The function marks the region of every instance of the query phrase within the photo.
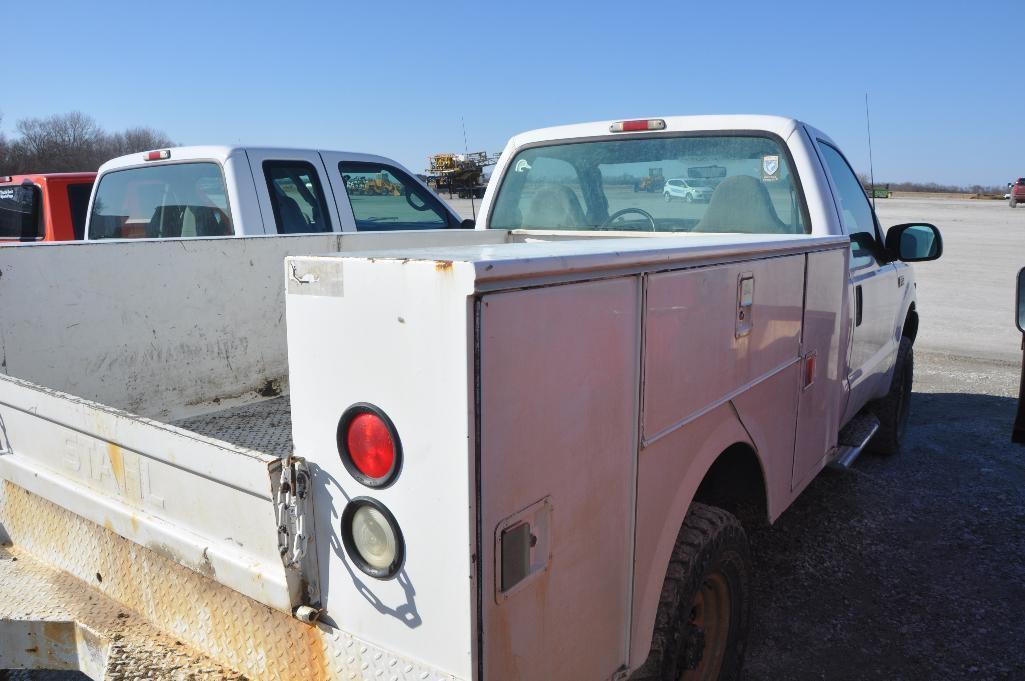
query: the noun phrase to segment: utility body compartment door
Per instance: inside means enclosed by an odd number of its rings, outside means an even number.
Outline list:
[[[845,359],[850,330],[847,323],[847,271],[848,249],[835,249],[807,254],[805,304],[801,340],[802,363],[793,483],[795,489],[802,487],[821,469],[827,456],[837,444],[837,438],[841,423],[841,413],[846,364]]]
[[[626,663],[629,630],[640,333],[640,285],[636,276],[485,295],[479,308],[481,442],[480,489],[484,679],[559,679],[563,681],[609,679]]]

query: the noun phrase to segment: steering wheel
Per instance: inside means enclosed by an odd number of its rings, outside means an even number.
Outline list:
[[[616,211],[598,228],[603,230],[608,229],[612,222],[624,215],[631,213],[638,213],[647,219],[651,225],[651,231],[657,231],[655,220],[651,214],[640,208],[631,207]]]
[[[429,204],[424,201],[423,198],[413,192],[411,188],[407,187],[405,190],[405,200],[412,208],[418,211],[424,211],[430,208]],[[419,206],[413,200],[413,199],[414,195],[421,202]]]

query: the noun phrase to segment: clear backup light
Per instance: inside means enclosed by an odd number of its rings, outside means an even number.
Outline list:
[[[396,520],[389,510],[381,503],[371,498],[361,497],[352,500],[343,511],[341,522],[342,542],[349,557],[360,570],[376,579],[392,579],[402,567],[405,552],[404,541]]]
[[[356,480],[369,487],[382,488],[392,483],[398,474],[401,466],[401,444],[393,423],[380,408],[368,403],[358,403],[348,408],[339,420],[336,436],[337,445],[340,457],[347,470]]]

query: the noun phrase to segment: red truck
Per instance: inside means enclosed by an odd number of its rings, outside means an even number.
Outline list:
[[[96,176],[94,172],[0,176],[0,243],[12,241],[66,241],[82,239],[90,194]]]
[[[1010,207],[1015,208],[1018,203],[1025,203],[1025,177],[1020,177],[1013,183],[1009,183],[1008,187],[1009,201]]]

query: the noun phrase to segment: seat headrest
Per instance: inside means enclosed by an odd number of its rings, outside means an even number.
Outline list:
[[[724,179],[716,188],[711,196],[707,210],[693,231],[698,232],[735,232],[761,234],[772,233],[790,233],[794,231],[779,219],[764,183],[754,177],[745,175],[738,175]]]
[[[585,218],[579,201],[574,191],[565,185],[552,184],[540,189],[534,196],[524,216],[522,225],[527,228],[548,228],[555,229],[578,228],[585,226]]]

